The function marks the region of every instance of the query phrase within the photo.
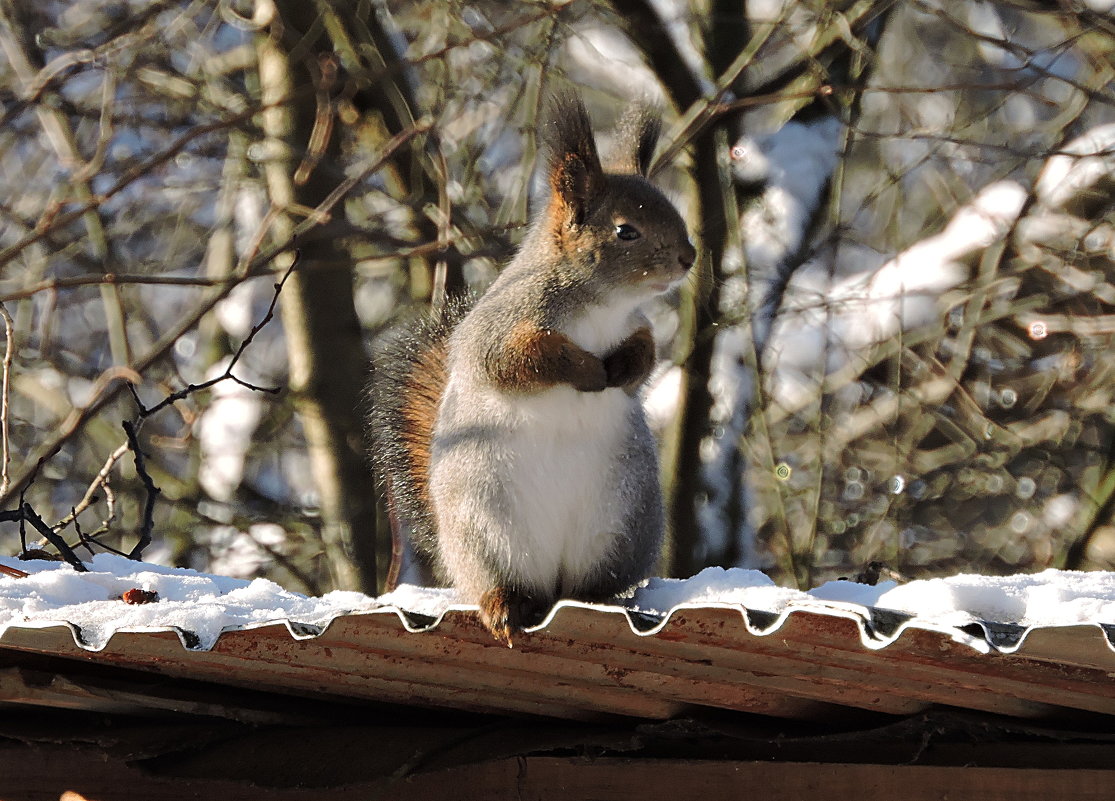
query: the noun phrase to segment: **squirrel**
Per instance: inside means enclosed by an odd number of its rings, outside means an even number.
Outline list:
[[[567,93],[551,97],[547,122],[541,129],[550,194],[547,204],[534,217],[516,255],[476,303],[455,299],[387,346],[373,362],[371,426],[374,462],[385,482],[391,514],[408,525],[413,543],[465,602],[479,605],[481,623],[500,641],[510,646],[514,634],[541,621],[558,598],[604,602],[648,578],[660,554],[664,525],[656,445],[644,416],[638,393],[655,363],[655,343],[643,306],[685,278],[697,256],[679,212],[646,177],[661,129],[658,117],[636,106],[619,125],[620,156],[613,172],[602,169],[587,111],[578,95]]]

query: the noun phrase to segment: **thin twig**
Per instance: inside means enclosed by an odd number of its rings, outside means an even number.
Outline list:
[[[80,502],[72,510],[70,515],[57,522],[53,527],[56,532],[66,527],[83,511],[96,501],[96,491],[101,488],[106,488],[106,495],[112,495],[107,489],[107,483],[112,469],[116,463],[129,449],[129,445],[127,440],[115,450],[110,455],[98,473],[88,487]],[[110,518],[105,520],[106,526],[111,518],[112,509],[110,506]]]
[[[22,508],[22,520],[28,522],[52,545],[56,548],[65,561],[71,565],[76,572],[88,572],[86,567],[60,535],[53,531],[50,527],[33,509],[29,503],[23,503]]]
[[[35,466],[31,472],[26,482],[22,487],[19,494],[19,507],[15,512],[18,516],[15,518],[10,518],[0,515],[0,520],[18,520],[19,524],[19,531],[21,547],[21,553],[27,553],[26,519],[22,512],[23,507],[27,505],[25,498],[27,493],[36,479],[43,463],[41,459]]]
[[[81,527],[76,515],[76,510],[72,509],[73,521],[75,532],[79,538],[78,544],[86,548],[91,554],[95,554],[93,548],[93,544],[109,552],[126,558],[128,554],[115,548],[100,542],[98,538],[109,531],[106,529],[100,529],[96,531],[87,533]]]
[[[329,142],[332,137],[335,116],[332,103],[332,94],[334,90],[338,71],[338,66],[335,56],[323,56],[319,60],[307,59],[309,70],[314,79],[316,107],[315,119],[307,144],[305,153],[293,176],[294,185],[304,185],[325,154]]]
[[[242,342],[232,357],[226,371],[227,376],[240,385],[253,390],[274,393],[280,392],[280,388],[274,388],[264,389],[256,387],[233,376],[231,372],[259,332],[273,319],[276,306],[283,287],[293,273],[300,261],[300,253],[296,250],[290,265],[281,277],[274,285],[274,292],[265,315],[256,323]]]
[[[4,510],[0,511],[0,521],[9,522],[19,521],[22,526],[23,516],[21,508],[14,510]],[[20,570],[0,565],[0,573],[19,578],[25,577],[30,574]]]
[[[75,532],[78,536],[79,540],[78,544],[84,546],[92,558],[95,554],[81,527],[80,522],[77,517],[77,513],[75,508],[71,506],[71,517],[75,530]]]
[[[135,426],[129,421],[125,421],[121,424],[127,435],[129,446],[134,455],[135,467],[137,474],[147,491],[144,508],[139,540],[128,554],[129,559],[138,560],[142,559],[142,551],[152,542],[153,514],[156,499],[160,491],[151,478],[146,469],[145,462],[145,457],[139,445]]]
[[[0,467],[0,495],[5,494],[10,484],[10,476],[9,471],[10,461],[9,412],[10,386],[10,375],[14,349],[14,325],[12,317],[5,307],[0,302],[0,315],[3,319],[6,341],[2,367],[2,386],[0,386],[0,459],[2,463]]]
[[[98,138],[92,157],[73,173],[73,180],[79,182],[88,182],[100,171],[104,163],[107,152],[114,135],[114,129],[112,121],[112,113],[116,97],[116,77],[112,69],[103,70],[102,84],[102,100]]]
[[[78,287],[106,285],[160,285],[190,287],[207,287],[231,285],[242,281],[243,277],[225,277],[213,278],[197,276],[145,275],[140,274],[98,273],[43,280],[0,296],[0,303],[26,299],[43,292],[51,292]]]
[[[183,399],[196,392],[204,390],[226,380],[230,380],[250,390],[275,394],[281,391],[281,387],[262,387],[256,386],[237,377],[232,372],[241,357],[259,332],[273,319],[276,306],[283,287],[299,262],[298,251],[288,268],[274,287],[274,293],[266,313],[243,340],[222,374],[197,384],[191,384],[169,395],[153,406],[147,407],[143,404],[133,384],[129,384],[129,389],[139,409],[139,420],[144,419],[179,400]]]

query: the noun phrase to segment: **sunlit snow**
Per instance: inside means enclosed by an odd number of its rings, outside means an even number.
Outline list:
[[[0,558],[0,563],[32,574],[24,578],[0,576],[0,635],[10,627],[38,627],[60,623],[76,625],[86,647],[102,648],[114,632],[176,628],[195,634],[202,648],[212,647],[222,631],[284,621],[323,626],[338,615],[391,607],[436,618],[458,603],[453,590],[404,586],[377,599],[354,592],[335,591],[318,598],[291,592],[266,579],[243,580],[138,562],[110,554],[99,554],[88,564],[90,572],[80,573],[65,563]],[[927,625],[960,626],[977,620],[1038,626],[1115,622],[1115,573],[1047,570],[1039,574],[998,577],[967,575],[870,586],[846,581],[829,582],[808,592],[779,587],[758,570],[712,568],[686,580],[653,578],[621,603],[634,611],[662,615],[681,605],[729,604],[775,613],[793,609],[854,611],[869,606],[906,612]],[[120,597],[133,588],[157,592],[157,601],[140,604],[126,604]]]

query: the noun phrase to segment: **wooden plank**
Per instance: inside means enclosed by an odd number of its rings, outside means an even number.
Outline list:
[[[88,652],[77,647],[64,629],[8,630],[2,643],[6,647],[40,653],[44,652],[92,662],[153,671],[166,675],[296,695],[343,697],[481,712],[496,710],[573,719],[600,717],[601,706],[577,705],[572,693],[560,685],[539,681],[536,674],[501,676],[492,671],[482,675],[459,666],[437,670],[417,659],[382,658],[373,651],[361,651],[342,639],[293,640],[282,624],[225,634],[213,651],[186,651],[174,634],[167,632],[117,633],[102,652]],[[683,711],[680,705],[650,696],[640,699],[631,693],[632,701],[604,711],[658,718],[670,717]]]
[[[939,632],[909,629],[892,645],[878,652],[875,670],[885,675],[899,676],[914,675],[954,686],[968,697],[974,695],[1000,703],[1032,704],[1036,709],[1082,710],[1115,716],[1115,689],[1110,680],[1110,669],[1081,667],[1077,665],[1034,660],[1021,655],[996,653],[981,654]],[[802,636],[807,639],[818,636],[815,623]],[[971,704],[970,708],[998,712],[1004,710]]]
[[[186,681],[170,682],[156,675],[132,670],[104,670],[102,666],[91,666],[79,661],[57,658],[35,659],[29,655],[0,649],[0,665],[9,664],[22,657],[35,666],[0,667],[0,702],[27,706],[144,716],[175,717],[181,716],[219,718],[254,724],[308,725],[327,719],[330,713],[319,700],[313,703],[289,698],[242,691],[231,693],[227,686]]]
[[[843,706],[890,714],[907,715],[924,710],[928,704],[874,683],[865,683],[862,669],[831,665],[823,672],[782,646],[776,638],[758,638],[747,631],[740,611],[712,608],[700,610],[706,627],[700,631],[689,630],[681,617],[657,635],[641,636],[631,631],[625,620],[584,608],[568,607],[560,609],[550,625],[524,641],[523,650],[528,653],[567,649],[579,658],[611,665],[617,670],[636,669],[739,689],[745,688],[814,704],[813,719],[822,719],[839,713]],[[865,653],[853,623],[849,623],[850,646]],[[705,705],[718,706],[710,700]]]
[[[2,642],[4,647],[291,695],[359,699],[486,712],[520,713],[587,720],[610,714],[663,720],[702,706],[819,721],[840,714],[845,707],[905,715],[939,704],[1026,718],[1058,716],[1075,709],[1115,715],[1115,697],[1106,668],[1060,663],[1022,656],[980,653],[940,632],[911,629],[881,651],[863,647],[855,620],[810,612],[792,614],[778,631],[761,637],[749,633],[739,610],[710,608],[677,611],[662,631],[646,638],[630,631],[625,616],[598,609],[562,608],[545,630],[521,637],[513,650],[499,645],[479,626],[474,613],[451,612],[433,632],[409,633],[391,611],[340,617],[317,639],[294,640],[283,625],[227,632],[210,652],[186,651],[172,632],[118,633],[101,653],[78,649],[66,628],[7,630]],[[1074,634],[1099,641],[1100,632],[1074,629]]]
[[[694,673],[687,666],[666,656],[635,663],[629,649],[641,639],[631,633],[625,618],[596,610],[566,609],[563,613],[586,613],[605,630],[602,636],[609,643],[607,648],[598,648],[594,642],[549,629],[518,637],[514,650],[494,646],[490,634],[479,625],[474,614],[450,613],[436,630],[416,635],[399,628],[372,630],[368,627],[383,624],[383,617],[350,618],[337,621],[338,634],[348,628],[347,635],[359,643],[390,656],[402,655],[425,662],[443,661],[444,640],[454,645],[446,667],[468,667],[481,671],[530,671],[535,686],[549,681],[563,684],[567,698],[582,698],[587,704],[596,705],[612,691],[624,690],[664,700],[681,708],[688,706],[706,706],[795,719],[817,719],[840,708],[832,704],[793,697],[779,691],[742,682],[723,671]],[[633,706],[626,714],[637,714]]]
[[[869,650],[862,645],[855,621],[839,617],[793,614],[776,633],[755,637],[746,628],[739,610],[706,608],[677,611],[662,632],[650,637],[602,631],[598,618],[591,610],[563,609],[546,633],[578,642],[592,642],[602,649],[617,648],[611,658],[618,666],[645,653],[698,675],[714,670],[727,675],[725,679],[797,697],[892,714],[912,714],[934,704],[945,704],[1020,717],[1041,717],[1051,714],[1051,706],[972,688],[946,671],[912,664],[909,669],[895,668],[893,659],[888,666],[884,651]],[[969,649],[963,649],[974,658],[988,658]]]
[[[1115,771],[952,767],[859,764],[568,758],[536,757],[498,760],[400,779],[313,789],[275,788],[211,777],[197,778],[161,775],[85,750],[22,746],[0,748],[0,801],[183,801],[200,798],[219,798],[223,801],[351,801],[387,798],[397,801],[426,801],[437,798],[509,798],[531,801],[676,801],[680,798],[746,798],[756,801],[799,801],[804,798],[852,797],[862,801],[928,801],[972,799],[983,801],[1097,801],[1111,798]]]
[[[582,720],[606,713],[662,719],[679,715],[689,706],[700,705],[795,719],[821,719],[838,715],[848,693],[857,696],[851,705],[894,714],[910,714],[926,706],[859,685],[860,671],[846,671],[847,681],[827,684],[813,677],[781,679],[777,665],[761,664],[742,673],[730,660],[713,662],[700,653],[689,658],[675,653],[679,646],[664,638],[641,638],[630,631],[624,616],[586,609],[564,609],[553,625],[559,629],[523,636],[515,650],[498,645],[469,613],[450,614],[436,630],[418,634],[405,631],[394,614],[357,615],[338,619],[321,638],[294,641],[282,625],[226,633],[211,652],[186,652],[172,632],[118,633],[101,653],[77,649],[66,629],[8,630],[4,646],[63,654],[90,661],[158,671],[163,674],[298,694],[316,693],[480,711],[522,712]],[[573,637],[560,626],[572,618],[583,622]],[[801,693],[785,693],[785,682],[799,686]],[[641,659],[631,649],[650,649]],[[753,674],[767,677],[762,681],[748,681]],[[794,669],[793,663],[780,666],[783,671]]]
[[[430,777],[420,777],[392,789],[392,798],[401,801],[420,801],[450,791],[450,787],[468,786],[476,798],[516,797],[525,801],[566,801],[571,798],[598,801],[676,801],[680,798],[746,798],[750,801],[797,801],[822,798],[855,798],[861,801],[931,801],[969,799],[984,801],[1087,801],[1111,798],[1115,772],[1103,770],[1072,771],[884,765],[606,759],[592,762],[552,758],[528,758],[524,760],[507,760],[452,770]]]
[[[863,648],[853,620],[809,612],[792,614],[776,632],[759,638],[724,626],[715,613],[727,610],[701,609],[677,613],[663,633],[702,649],[724,649],[725,654],[743,650],[750,655],[780,656],[800,661],[801,668],[792,675],[824,683],[830,676],[858,672],[861,689],[897,694],[907,698],[1018,717],[1039,718],[1058,714],[1068,708],[1115,715],[1115,697],[1106,671],[1040,662],[1013,655],[980,653],[940,632],[908,628],[899,639],[879,651]]]
[[[393,613],[339,618],[321,638],[294,641],[282,625],[226,633],[211,652],[187,652],[170,633],[119,633],[101,653],[79,652],[61,632],[52,630],[54,647],[85,659],[155,670],[165,674],[288,692],[320,692],[370,699],[485,711],[523,712],[576,719],[612,714],[662,719],[673,717],[695,704],[777,716],[815,719],[833,707],[723,677],[717,682],[661,671],[662,659],[648,671],[624,663],[624,653],[618,649],[610,660],[582,654],[579,644],[570,641],[548,652],[529,646],[540,637],[524,637],[516,650],[499,645],[476,623],[474,615],[451,615],[437,630],[419,634],[406,632]],[[36,632],[29,638],[13,630],[3,642],[11,647],[29,648],[47,632]],[[612,627],[629,632],[625,618],[594,613]]]

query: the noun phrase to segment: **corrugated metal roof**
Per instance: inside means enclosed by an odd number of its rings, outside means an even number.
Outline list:
[[[202,648],[195,634],[173,629],[116,632],[100,651],[84,646],[79,628],[66,623],[10,628],[0,638],[0,648],[156,672],[163,675],[299,696],[343,698],[496,713],[524,713],[571,719],[590,719],[611,713],[660,720],[708,707],[794,719],[823,720],[856,709],[906,715],[940,704],[1022,718],[1059,717],[1076,710],[1115,716],[1115,655],[1112,626],[1088,625],[1033,628],[991,622],[956,628],[928,623],[904,614],[846,604],[787,609],[778,615],[731,605],[680,606],[659,619],[613,607],[561,602],[541,627],[520,637],[512,650],[498,643],[481,627],[472,608],[453,608],[437,619],[421,618],[391,607],[339,616],[323,627],[289,621],[225,631],[210,650]]]

